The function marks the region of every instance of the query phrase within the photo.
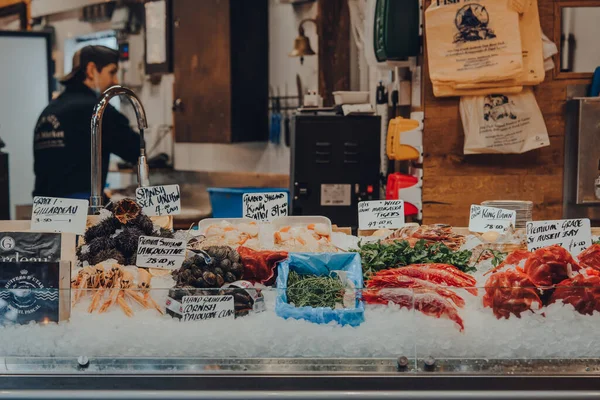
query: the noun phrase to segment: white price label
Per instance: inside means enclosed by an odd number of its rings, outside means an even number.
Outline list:
[[[388,229],[396,229],[401,228],[405,225],[404,204],[404,200],[382,200],[380,201],[367,201],[359,202],[358,206],[359,230]]]
[[[215,319],[222,319],[226,318],[231,319],[235,318],[234,299],[232,295],[216,295],[212,296],[183,296],[181,305],[182,313],[182,321],[197,321]]]
[[[534,251],[540,248],[557,244],[569,251],[575,257],[592,244],[591,226],[589,219],[570,219],[568,220],[533,221],[527,223],[526,227],[527,241],[527,247],[529,251]]]
[[[31,221],[31,231],[59,232],[64,233],[84,234],[86,227],[87,216],[89,201],[85,200],[47,197],[40,197],[36,196],[33,200],[33,205]]]
[[[512,224],[513,228],[516,224],[516,211],[478,205],[472,205],[470,209],[470,214],[469,231],[483,233],[490,231],[495,231],[503,234]]]
[[[178,215],[181,211],[181,198],[179,185],[167,185],[163,186],[141,187],[136,189],[136,202],[142,207],[143,213],[150,216]]]
[[[139,267],[146,267],[167,269],[172,270],[179,269],[185,259],[186,247],[185,241],[178,239],[173,239],[144,236],[140,236],[138,243],[138,249],[136,259],[136,265]]]
[[[288,215],[288,194],[284,192],[271,192],[269,193],[247,193],[243,195],[243,217],[265,222],[271,222],[274,218]]]

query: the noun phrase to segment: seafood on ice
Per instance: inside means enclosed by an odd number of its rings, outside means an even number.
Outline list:
[[[591,268],[600,271],[600,244],[594,244],[581,253],[577,257],[579,261],[580,266],[584,268]]]
[[[527,311],[542,308],[542,303],[539,293],[537,289],[522,269],[517,267],[516,269],[511,269],[494,274],[490,277],[485,286],[485,294],[483,298],[483,303],[484,307],[491,307],[497,319],[504,318],[508,319],[511,313],[520,318],[521,314]]]
[[[450,265],[433,263],[431,264],[415,264],[403,267],[379,271],[370,278],[363,293],[363,299],[366,303],[375,304],[387,304],[391,302],[403,307],[416,310],[430,316],[450,319],[456,323],[460,331],[464,330],[463,321],[458,313],[458,308],[464,307],[465,303],[463,298],[447,287],[455,287],[463,288],[472,294],[477,295],[475,278]]]
[[[273,236],[275,248],[280,250],[300,252],[338,252],[337,248],[331,244],[331,233],[327,225],[320,223],[295,226],[284,226],[275,231]]]
[[[150,273],[140,268],[136,268],[139,283],[135,287],[135,279],[133,274],[118,264],[113,264],[108,270],[99,264],[93,267],[87,266],[80,269],[71,281],[72,294],[73,298],[72,303],[77,304],[91,290],[92,295],[90,304],[87,311],[92,314],[96,309],[100,313],[104,313],[113,305],[118,305],[125,314],[130,317],[135,314],[129,303],[136,303],[144,308],[152,308],[163,314],[162,310],[150,295],[150,282],[152,278]]]
[[[582,314],[592,314],[594,310],[600,311],[600,277],[597,272],[599,266],[597,261],[599,247],[592,246],[579,255],[580,266],[567,250],[557,245],[539,249],[533,252],[529,252],[521,250],[511,253],[500,266],[494,269],[492,274],[485,285],[486,294],[483,299],[484,306],[492,309],[497,318],[509,318],[510,314],[520,317],[523,312],[537,309],[559,301],[565,304],[569,304]],[[505,266],[511,268],[504,270]]]
[[[442,285],[454,287],[463,288],[470,293],[474,295],[478,294],[476,287],[476,279],[473,277],[459,270],[452,265],[431,263],[432,264],[414,264],[403,267],[385,270],[379,272],[374,276],[397,275],[402,275],[420,279]]]
[[[260,244],[259,235],[260,229],[258,223],[254,221],[250,222],[232,223],[225,220],[208,226],[205,231],[203,240],[199,241],[200,248],[211,246],[222,246],[224,245],[232,247],[243,246],[255,249],[260,249]]]
[[[364,290],[362,295],[364,301],[370,304],[387,304],[391,302],[405,308],[414,309],[421,312],[426,315],[440,318],[444,317],[455,322],[461,332],[464,331],[464,324],[455,307],[446,298],[435,292],[427,291],[421,291],[403,288],[385,288],[374,290]]]
[[[451,249],[454,250],[458,250],[466,241],[465,236],[454,233],[450,225],[436,224],[433,225],[407,226],[398,230],[381,242],[386,243],[402,240],[407,240],[413,247],[419,240],[424,240],[428,243],[432,243],[441,242]]]
[[[594,311],[600,311],[600,276],[596,275],[586,276],[580,274],[571,279],[567,279],[557,285],[548,303],[551,304],[560,301],[565,304],[571,304],[579,313],[583,314],[592,315]]]

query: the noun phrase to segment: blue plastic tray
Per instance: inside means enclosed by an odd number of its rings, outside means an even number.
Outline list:
[[[277,315],[283,318],[303,319],[314,323],[325,324],[334,321],[342,325],[359,326],[364,320],[364,303],[357,298],[355,309],[333,309],[326,307],[296,307],[288,303],[287,296],[287,283],[289,272],[294,271],[301,275],[310,274],[320,276],[329,276],[331,272],[337,270],[346,271],[349,279],[353,282],[358,291],[363,288],[363,278],[360,255],[356,253],[290,253],[289,258],[279,263],[278,268],[277,289],[277,296],[275,310]]]

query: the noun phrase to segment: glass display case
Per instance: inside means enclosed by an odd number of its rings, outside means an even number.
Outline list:
[[[0,292],[1,349],[0,378],[0,398],[241,398],[416,398],[420,399],[489,398],[580,398],[597,391],[600,349],[596,337],[597,315],[585,315],[563,301],[566,296],[520,309],[530,300],[522,287],[495,288],[510,296],[504,304],[510,318],[499,317],[502,307],[485,301],[486,287],[440,288],[434,293],[412,288],[364,289],[345,293],[344,306],[327,310],[335,315],[330,318],[322,313],[286,314],[286,289],[268,288],[239,290],[213,289],[147,289],[140,285],[127,289],[78,289],[68,290],[29,288],[9,289],[8,283]],[[68,318],[55,307],[64,307],[64,301],[71,305]],[[599,287],[579,287],[587,294],[599,292]],[[357,314],[352,317],[339,316],[349,309]],[[590,297],[586,301],[594,314],[595,302]],[[21,326],[26,319],[35,320]]]

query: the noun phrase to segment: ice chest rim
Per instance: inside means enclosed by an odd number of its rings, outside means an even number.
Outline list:
[[[307,266],[311,260],[324,263],[328,271],[339,270],[349,272],[349,278],[354,284],[358,292],[363,289],[363,280],[361,259],[359,253],[289,253],[288,258],[278,263],[278,274],[276,282],[277,294],[275,309],[276,314],[283,318],[303,319],[314,323],[327,324],[333,321],[341,325],[349,325],[355,327],[364,322],[364,302],[357,297],[355,309],[340,309],[336,310],[326,307],[294,307],[287,302],[287,282],[290,270],[301,270]],[[329,268],[327,264],[337,258],[346,259],[344,264]],[[336,259],[336,263],[342,261]]]

